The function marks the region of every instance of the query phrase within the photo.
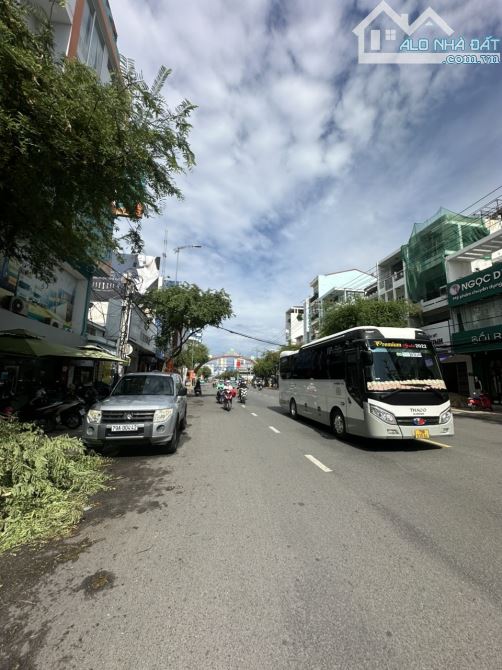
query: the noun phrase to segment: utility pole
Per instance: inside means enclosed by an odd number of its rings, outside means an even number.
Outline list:
[[[129,353],[128,349],[128,345],[130,326],[132,307],[132,300],[135,288],[135,284],[127,272],[123,277],[124,289],[124,297],[122,301],[120,322],[119,335],[117,343],[117,356],[123,359],[127,358]],[[123,365],[119,364],[120,372],[123,372]]]

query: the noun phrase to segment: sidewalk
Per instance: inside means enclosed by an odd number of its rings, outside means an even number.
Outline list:
[[[470,418],[477,419],[486,420],[494,423],[498,423],[502,424],[502,406],[498,405],[493,405],[493,411],[473,410],[452,408],[452,412],[454,416],[469,416]]]

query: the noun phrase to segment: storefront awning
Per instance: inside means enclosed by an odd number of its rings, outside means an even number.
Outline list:
[[[88,349],[84,348],[80,349],[57,344],[52,344],[37,336],[27,331],[17,330],[19,331],[0,331],[0,355],[5,355],[27,357],[53,357],[106,360],[127,364],[128,362],[110,353],[92,348]]]

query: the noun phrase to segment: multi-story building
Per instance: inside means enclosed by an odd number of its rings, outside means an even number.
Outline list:
[[[71,346],[80,346],[86,343],[87,315],[91,287],[92,273],[88,268],[74,267],[67,263],[55,271],[55,280],[47,285],[30,275],[30,268],[5,258],[0,258],[0,322],[3,330],[24,329],[44,338],[49,342]],[[97,71],[102,81],[108,81],[112,70],[119,71],[120,64],[116,41],[117,35],[108,0],[69,0],[63,5],[51,0],[33,0],[33,4],[50,16],[53,28],[56,54],[79,59]],[[32,18],[34,28],[37,19]]]
[[[409,240],[401,249],[406,281],[406,295],[412,302],[421,306],[424,326],[433,325],[450,319],[446,288],[447,281],[445,259],[470,244],[485,237],[489,234],[481,218],[461,215],[442,208],[434,216],[424,222],[415,224]]]
[[[308,312],[308,318],[304,318],[304,342],[309,342],[318,337],[322,326],[322,320],[327,310],[335,305],[350,302],[359,297],[364,297],[365,289],[375,283],[375,279],[372,275],[355,269],[341,271],[315,277],[310,284],[313,293],[306,303],[306,312]]]
[[[494,231],[488,236],[465,247],[460,251],[446,258],[447,288],[448,303],[451,310],[451,339],[457,376],[461,377],[464,381],[465,394],[474,392],[474,378],[477,376],[484,388],[498,404],[502,402],[502,232],[499,218],[497,231],[495,225],[489,226]],[[502,202],[499,208],[498,216],[502,216]]]
[[[112,71],[119,71],[120,61],[117,45],[117,34],[110,6],[108,0],[68,0],[63,4],[49,0],[33,0],[33,4],[50,16],[51,23],[53,27],[55,52],[58,56],[64,55],[70,58],[77,58],[81,61],[95,70],[103,82],[109,81]]]
[[[304,306],[294,306],[286,311],[285,320],[285,336],[287,344],[301,345],[303,343],[304,333]]]
[[[387,256],[377,263],[377,277],[378,281],[377,288],[377,293],[378,299],[387,301],[396,300],[406,300],[408,297],[406,287],[405,271],[401,249],[398,249]]]

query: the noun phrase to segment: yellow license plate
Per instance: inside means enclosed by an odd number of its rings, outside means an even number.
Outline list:
[[[430,434],[428,429],[416,429],[415,432],[415,439],[430,439]]]

